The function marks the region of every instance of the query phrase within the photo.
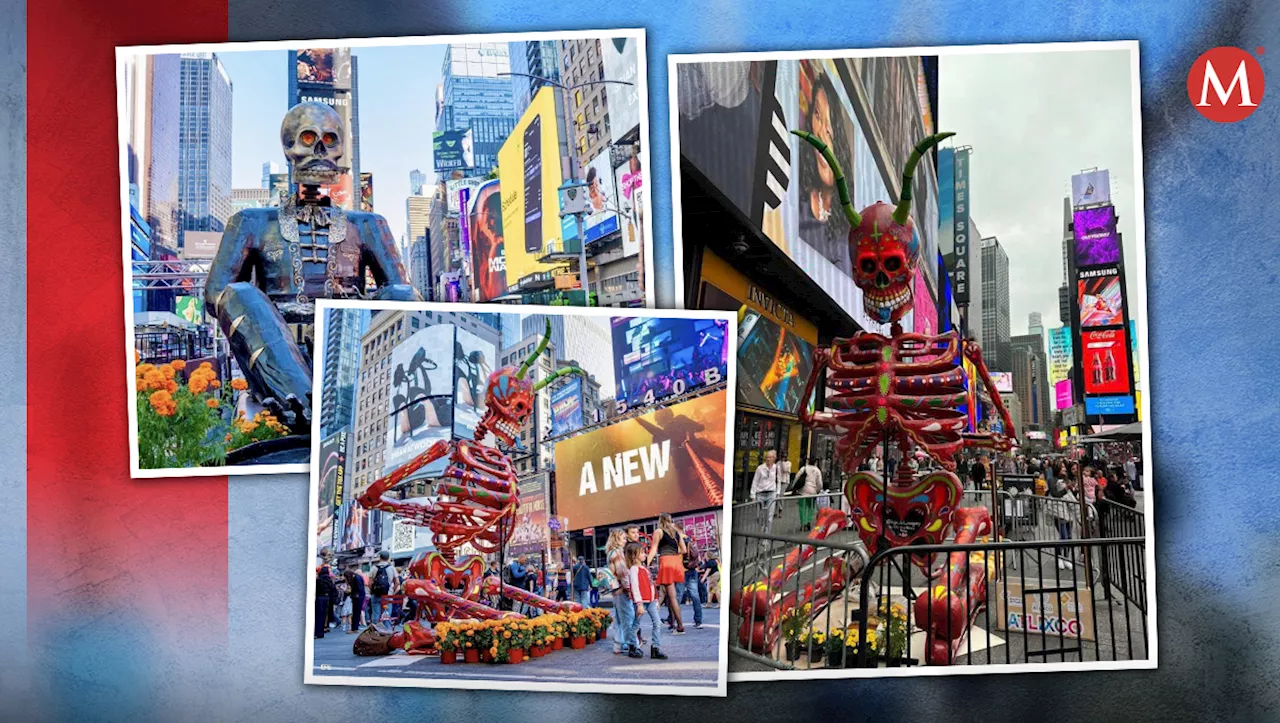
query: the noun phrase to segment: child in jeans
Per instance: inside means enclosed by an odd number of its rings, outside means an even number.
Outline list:
[[[650,623],[652,639],[650,657],[654,659],[665,659],[669,657],[660,651],[660,624],[658,606],[655,602],[655,588],[651,574],[643,562],[645,551],[641,544],[634,542],[626,544],[624,551],[629,577],[631,597],[636,606],[636,621],[634,625],[636,632],[640,628],[642,620],[647,617]],[[632,646],[628,654],[632,658],[643,657],[637,646]]]

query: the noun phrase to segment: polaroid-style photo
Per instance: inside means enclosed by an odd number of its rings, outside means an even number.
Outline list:
[[[669,58],[676,276],[684,307],[738,312],[735,454],[729,487],[736,508],[730,538],[730,681],[1156,667],[1157,655],[1152,498],[1143,186],[1137,42],[677,55]]]
[[[313,435],[305,681],[312,684],[725,696],[728,668],[727,545],[732,513],[726,480],[734,455],[732,394],[738,318],[725,312],[320,300],[317,315],[318,359],[314,393],[320,409],[342,415],[338,428]]]
[[[133,478],[307,472],[313,425],[326,433],[338,424],[332,417],[314,418],[315,304],[320,299],[483,302],[628,308],[653,305],[652,231],[644,176],[649,166],[645,35],[640,29],[482,35],[235,43],[117,48],[117,65],[126,348],[135,375],[128,379],[131,471]],[[426,444],[450,425],[418,406],[400,442],[410,449]],[[414,384],[435,379],[421,369]]]

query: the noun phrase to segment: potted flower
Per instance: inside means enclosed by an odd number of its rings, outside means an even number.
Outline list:
[[[493,634],[490,650],[494,662],[501,663],[521,663],[525,654],[521,642],[520,621],[513,619],[496,620],[492,628]]]
[[[595,633],[594,628],[594,624],[587,614],[580,612],[570,613],[568,621],[569,627],[570,644],[573,649],[583,649],[587,643],[588,637],[594,638]]]
[[[810,666],[821,663],[824,657],[827,635],[825,631],[810,629],[805,637],[806,648],[808,653],[808,659]]]
[[[784,614],[780,623],[780,628],[785,642],[786,660],[790,662],[799,659],[802,645],[801,637],[808,624],[805,608],[793,609]]]
[[[459,632],[459,638],[462,642],[462,648],[464,656],[464,662],[469,663],[477,663],[480,659],[480,651],[479,642],[477,638],[477,629],[474,623],[465,622],[456,624]]]
[[[599,612],[597,613],[599,628],[597,639],[602,641],[606,639],[608,635],[608,630],[613,622],[613,617],[608,611],[602,608],[594,608]]]
[[[567,627],[563,614],[556,613],[549,623],[551,636],[551,650],[562,650],[564,641],[567,636]]]
[[[844,638],[843,667],[849,668],[858,667],[859,663],[859,652],[865,652],[865,658],[864,663],[866,667],[878,667],[878,651],[877,638],[874,631],[869,630],[864,642],[861,637],[857,625],[851,625],[845,632]]]
[[[825,643],[825,649],[826,667],[831,668],[843,667],[844,663],[843,659],[845,648],[845,630],[838,628],[829,631],[826,636]]]
[[[436,644],[440,652],[440,659],[442,664],[452,664],[456,662],[457,653],[461,643],[461,637],[455,625],[448,622],[441,622],[434,627],[437,637]]]
[[[490,663],[495,662],[495,658],[496,652],[494,643],[495,637],[495,628],[494,623],[497,621],[486,620],[476,624],[476,642],[479,649],[482,662]]]
[[[883,651],[888,664],[891,668],[900,666],[906,654],[909,634],[907,628],[907,612],[905,606],[895,602],[887,605],[887,613],[876,631],[874,642],[877,650]]]

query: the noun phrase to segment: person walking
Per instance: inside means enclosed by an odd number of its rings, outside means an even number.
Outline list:
[[[660,623],[654,585],[648,569],[642,544],[635,542],[629,542],[624,549],[625,560],[628,567],[628,574],[631,599],[634,605],[636,623],[633,624],[633,637],[637,636],[642,620],[647,618],[651,628],[651,639],[650,658],[662,660],[669,657],[660,651]],[[632,658],[643,658],[637,644],[629,648],[628,656]]]
[[[590,569],[586,564],[583,556],[579,556],[572,568],[574,600],[585,609],[591,607],[590,599],[591,581]]]
[[[659,517],[658,527],[655,531],[652,544],[645,561],[646,566],[652,563],[656,555],[659,563],[657,584],[670,613],[668,624],[673,628],[675,634],[685,634],[675,583],[684,582],[684,571],[683,558],[688,549],[684,539],[669,513],[664,512]]]
[[[328,629],[332,607],[332,601],[337,599],[338,592],[333,582],[328,566],[322,564],[317,569],[316,573],[317,577],[314,607],[314,639],[322,639]]]
[[[372,601],[372,614],[371,623],[376,624],[384,622],[384,618],[388,618],[390,610],[388,596],[399,594],[399,582],[396,568],[390,560],[389,551],[383,550],[378,555],[379,559],[374,568],[370,590]]]
[[[797,502],[800,521],[803,531],[811,530],[816,514],[817,497],[822,491],[822,474],[817,464],[817,458],[810,457],[797,473],[797,478],[802,482],[797,492],[802,496]]]
[[[612,633],[613,649],[614,654],[626,654],[632,657],[643,657],[638,648],[638,643],[635,636],[636,620],[636,609],[631,594],[629,569],[624,550],[627,544],[625,529],[615,527],[610,533],[606,546],[606,565],[612,576],[614,587],[609,591],[612,597],[615,619]]]
[[[718,608],[720,596],[720,570],[717,555],[713,552],[707,556],[707,560],[703,563],[701,578],[707,590],[707,608]]]
[[[351,625],[347,632],[353,634],[358,632],[363,622],[363,616],[367,595],[367,589],[364,578],[360,573],[357,565],[353,564],[348,569],[345,576],[350,592],[352,608],[351,617]]]
[[[505,583],[513,587],[521,590],[525,589],[526,579],[528,572],[525,564],[527,559],[524,555],[520,555],[509,563],[504,573],[506,577]],[[523,609],[523,605],[513,600],[508,602],[511,610],[519,612]]]
[[[701,629],[703,620],[703,603],[700,591],[700,573],[701,561],[699,553],[690,537],[680,530],[681,537],[686,549],[682,559],[684,574],[682,583],[677,585],[677,598],[683,604],[683,598],[687,595],[691,600],[694,612],[694,629]]]
[[[349,629],[352,606],[352,602],[349,590],[344,578],[336,584],[338,591],[340,602],[338,609],[338,629]]]
[[[780,481],[779,474],[780,470],[777,461],[777,452],[773,450],[768,450],[765,455],[765,461],[755,471],[751,488],[752,499],[757,503],[757,521],[764,534],[770,534],[776,506],[776,502]]]

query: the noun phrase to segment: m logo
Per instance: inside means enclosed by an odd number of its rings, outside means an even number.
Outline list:
[[[1210,120],[1223,123],[1240,121],[1247,117],[1256,109],[1264,94],[1265,84],[1263,72],[1258,60],[1248,53],[1238,48],[1224,46],[1211,49],[1202,54],[1193,64],[1188,74],[1187,85],[1189,99],[1199,113]],[[1264,49],[1258,48],[1257,52],[1260,56]]]

